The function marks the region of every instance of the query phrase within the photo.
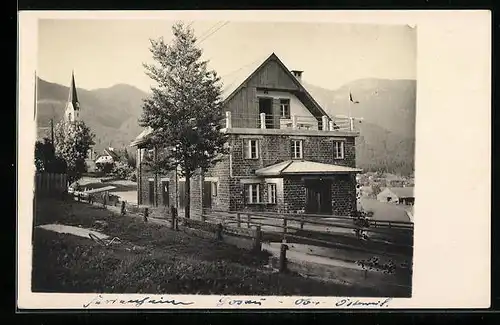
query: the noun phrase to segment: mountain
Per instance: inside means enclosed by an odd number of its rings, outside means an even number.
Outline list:
[[[119,148],[127,146],[143,130],[138,124],[138,119],[142,111],[142,101],[147,95],[144,91],[132,86],[124,84],[119,84],[108,88],[89,90],[77,88],[78,96],[81,107],[81,117],[91,129],[96,136],[95,150],[99,153],[106,147],[110,146]],[[50,124],[50,119],[54,117],[54,124],[62,119],[70,88],[57,84],[38,79],[38,105],[37,120],[39,137],[45,135]]]
[[[311,94],[330,115],[348,115],[349,103],[349,91],[357,104],[351,104],[352,116],[365,118],[361,123],[355,125],[360,131],[360,135],[356,140],[357,165],[366,170],[383,170],[396,173],[411,173],[414,165],[415,129],[416,80],[361,79],[347,84],[336,90],[327,89],[304,83]],[[119,148],[127,146],[143,130],[138,124],[138,119],[142,111],[142,100],[148,94],[135,87],[125,84],[119,84],[112,87],[92,90],[78,89],[78,94],[81,107],[81,117],[96,135],[96,151],[101,152],[107,145]],[[38,123],[40,135],[46,132],[52,117],[57,121],[62,118],[69,91],[68,87],[38,79]]]
[[[410,173],[414,167],[415,131],[416,91],[416,80],[361,79],[347,84],[336,90],[330,90],[308,84],[304,84],[311,94],[330,115],[348,115],[350,107],[352,117],[361,117],[365,120],[355,125],[360,130],[360,137],[356,139],[356,145],[357,163],[359,167],[369,170],[381,169],[389,172]],[[354,105],[348,100],[351,92],[353,100],[360,102]]]

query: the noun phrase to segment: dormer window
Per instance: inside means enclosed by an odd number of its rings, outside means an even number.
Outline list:
[[[290,119],[290,99],[280,99],[280,117],[284,119]]]

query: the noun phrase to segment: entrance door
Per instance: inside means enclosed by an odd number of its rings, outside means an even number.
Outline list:
[[[307,180],[305,184],[306,186],[306,213],[317,214],[332,214],[331,184],[331,180]]]
[[[206,209],[211,209],[212,205],[212,182],[208,181],[204,181],[203,184],[203,208]]]
[[[169,205],[169,182],[167,181],[162,181],[162,199],[163,205],[168,207]]]
[[[265,113],[266,115],[265,123],[266,125],[266,129],[270,129],[273,128],[272,106],[272,98],[259,98],[259,113]]]
[[[149,199],[149,203],[150,205],[154,205],[155,203],[154,196],[155,198],[155,185],[154,180],[149,180],[148,184],[149,186],[148,191]]]

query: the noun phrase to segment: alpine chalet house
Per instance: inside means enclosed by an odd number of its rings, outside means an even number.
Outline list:
[[[354,128],[352,119],[337,120],[329,116],[303,86],[301,82],[302,71],[289,70],[274,53],[261,62],[224,85],[223,95],[226,118],[224,132],[228,133],[230,153],[205,174],[193,177],[191,185],[191,208],[193,217],[204,209],[231,211],[257,211],[323,214],[350,216],[356,209],[356,174],[362,171],[356,168],[355,155],[355,139],[359,134]],[[148,146],[148,135],[151,130],[145,129],[131,145],[138,147],[138,204],[154,206],[177,206],[181,213],[184,207],[184,179],[177,177],[175,170],[167,175],[156,175],[149,172],[142,162],[146,159],[154,159],[155,153]]]

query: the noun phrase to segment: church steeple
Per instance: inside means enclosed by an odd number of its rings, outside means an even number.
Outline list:
[[[74,75],[74,71],[72,71],[71,81],[69,90],[68,101],[66,105],[66,109],[65,116],[66,120],[71,122],[75,121],[79,119],[79,115],[80,107],[78,99],[76,85]]]
[[[76,110],[79,110],[79,104],[78,99],[77,92],[74,75],[74,71],[72,71],[71,85],[70,85],[68,102],[71,102]]]

